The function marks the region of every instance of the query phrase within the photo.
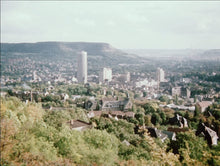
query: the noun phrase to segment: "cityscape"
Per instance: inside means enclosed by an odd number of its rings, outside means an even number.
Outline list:
[[[136,36],[141,38],[144,33],[139,36],[139,27],[148,28],[145,24],[151,22],[153,26],[158,26],[143,16],[162,17],[158,20],[162,21],[163,13],[167,14],[166,20],[198,15],[199,11],[214,10],[210,14],[220,14],[216,7],[219,2],[202,3],[198,5],[190,2],[173,3],[169,2],[160,3],[146,2],[131,2],[119,2],[116,8],[116,2],[108,2],[110,10],[106,8],[104,3],[59,2],[55,3],[44,2],[3,2],[3,17],[1,49],[1,165],[49,165],[116,166],[175,165],[220,165],[220,49],[215,44],[220,42],[218,37],[213,37],[214,32],[219,32],[220,29],[211,31],[204,25],[202,31],[207,38],[213,36],[212,40],[198,40],[191,36],[190,42],[197,44],[191,48],[187,48],[189,42],[182,42],[187,35],[198,35],[187,32],[193,29],[186,26],[180,33],[173,29],[174,32],[169,31],[170,35],[169,41],[163,42],[162,37],[153,46],[154,40],[146,37],[146,48],[142,44],[144,39],[136,40]],[[13,16],[13,11],[21,15],[16,18],[37,26],[41,32],[45,28],[34,24],[30,18],[34,18],[41,23],[35,16],[37,9],[41,9],[44,14],[41,18],[46,19],[51,11],[60,22],[51,31],[58,30],[59,34],[47,32],[47,35],[36,35],[22,26],[28,34],[15,32],[12,25],[19,28],[20,24],[14,20],[6,17],[6,13]],[[118,32],[113,30],[116,25],[122,35],[125,30],[119,26],[127,25],[134,20],[134,33],[129,33],[130,29],[127,29],[129,36],[124,40],[118,39],[113,41],[112,36],[116,37]],[[114,21],[109,22],[104,32],[108,32],[108,26],[112,30],[113,34],[103,34],[101,29],[97,27],[94,35],[91,33],[96,24],[106,20],[105,15],[114,17]],[[76,29],[75,38],[68,39],[71,35],[65,26],[61,32],[59,25],[67,23]],[[64,8],[63,16],[72,16],[73,24],[58,15],[53,10]],[[183,16],[174,7],[182,10],[189,9],[189,13]],[[123,7],[134,15],[120,13]],[[164,31],[159,28],[151,32],[155,35]],[[97,18],[98,22],[91,22],[93,15]],[[210,17],[200,12],[204,20]],[[186,22],[190,24],[194,17],[190,17]],[[169,14],[170,10],[176,12],[176,16]],[[216,27],[209,21],[206,26]],[[172,33],[182,39],[172,38]],[[121,18],[121,22],[116,24],[117,17]],[[168,26],[169,22],[163,22],[164,26]],[[30,37],[36,41],[30,40],[29,33],[34,34]],[[83,18],[91,18],[83,22]],[[174,28],[176,26],[180,24],[173,23]],[[156,11],[159,16],[154,16]],[[182,32],[186,33],[181,38]],[[77,21],[76,16],[81,17]],[[96,5],[97,11],[93,10]],[[220,25],[218,20],[216,26]],[[169,3],[173,8],[169,8]],[[129,41],[134,39],[134,43]]]

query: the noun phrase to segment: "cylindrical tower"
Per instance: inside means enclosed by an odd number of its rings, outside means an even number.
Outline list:
[[[83,84],[87,83],[87,52],[83,51],[82,50],[78,57],[78,68],[77,75],[78,83],[85,83]]]

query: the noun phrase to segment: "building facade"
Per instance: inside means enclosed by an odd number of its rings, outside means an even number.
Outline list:
[[[165,73],[163,69],[161,68],[157,68],[157,81],[160,82],[165,82]]]
[[[171,95],[173,96],[177,96],[176,95],[181,97],[190,98],[191,92],[188,88],[184,87],[177,86],[179,87],[172,87],[171,91]]]
[[[103,69],[100,73],[100,82],[111,81],[112,81],[112,69],[110,68],[103,68]]]
[[[87,83],[87,52],[83,51],[79,54],[78,59],[78,66],[77,77],[78,83],[83,83],[83,84]]]

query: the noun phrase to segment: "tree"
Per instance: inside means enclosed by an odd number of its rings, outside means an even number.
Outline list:
[[[143,93],[143,97],[146,97],[147,96],[147,92],[145,90]]]
[[[201,162],[205,162],[203,160],[205,156],[204,155],[208,149],[207,143],[205,142],[203,138],[197,137],[196,136],[194,132],[191,131],[187,133],[178,133],[176,137],[176,141],[171,141],[168,145],[168,150],[172,150],[174,154],[179,154],[180,156],[180,160],[181,162],[187,164],[185,165],[190,165],[196,161],[198,159],[197,164]]]
[[[153,113],[151,117],[151,123],[155,125],[160,124],[162,120],[161,120],[160,116],[156,113]]]
[[[10,88],[8,91],[8,94],[11,96],[13,96],[13,92]]]
[[[144,122],[146,126],[150,126],[151,124],[151,119],[150,115],[145,115],[144,118]]]
[[[137,113],[136,112],[135,117],[138,121],[139,123],[139,125],[143,125],[144,123],[144,114],[142,113]]]
[[[96,110],[100,110],[99,100],[98,102],[97,100]]]
[[[187,110],[184,116],[187,120],[188,119],[191,118],[189,116],[189,112]]]
[[[195,105],[194,118],[197,118],[198,117],[200,112],[199,107],[198,105]]]
[[[159,100],[162,102],[166,102],[167,103],[169,99],[168,97],[163,95],[164,96],[160,96]]]
[[[161,119],[161,123],[164,124],[166,123],[166,115],[162,110],[159,114]]]

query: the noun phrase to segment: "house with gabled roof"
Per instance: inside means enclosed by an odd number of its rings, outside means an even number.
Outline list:
[[[163,143],[168,137],[167,135],[161,132],[161,130],[159,130],[155,127],[147,127],[148,132],[149,132],[151,137],[159,138]]]
[[[73,119],[67,122],[67,123],[70,127],[72,130],[82,131],[87,129],[91,129],[92,128],[92,124],[79,120],[73,120]]]
[[[182,128],[187,127],[188,127],[188,124],[187,119],[182,116],[181,116],[178,114],[176,114],[176,116],[172,118],[169,119],[169,123],[173,125],[177,125]]]
[[[205,125],[204,123],[200,123],[196,132],[197,137],[198,136],[201,135],[199,136],[204,136],[207,141],[209,145],[217,145],[217,141],[219,137],[218,136],[216,132],[210,128]]]
[[[146,128],[150,134],[151,137],[159,138],[163,143],[166,139],[175,140],[176,140],[176,133],[174,132],[172,132],[164,130],[159,130],[155,127],[146,127]]]
[[[104,111],[127,111],[127,110],[132,108],[132,103],[130,99],[125,99],[127,100],[111,101],[113,100],[108,101],[110,100],[104,100],[102,101],[102,105],[101,109]]]

